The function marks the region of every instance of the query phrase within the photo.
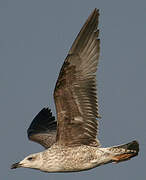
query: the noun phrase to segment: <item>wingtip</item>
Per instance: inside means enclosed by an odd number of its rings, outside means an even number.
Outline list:
[[[95,8],[91,13],[89,17],[89,18],[95,15],[99,16],[99,9]]]
[[[99,9],[97,8],[95,8],[94,11],[99,12]]]
[[[92,12],[91,14],[94,14],[95,13],[99,15],[99,9],[95,8]]]
[[[50,107],[45,107],[41,110],[47,113],[53,113],[50,111],[52,110],[48,108]]]
[[[90,36],[93,32],[97,31],[98,27],[99,17],[99,9],[95,8],[88,17],[81,29],[75,40],[72,45],[69,51],[69,54],[80,53],[78,52],[82,51]],[[97,33],[98,35],[98,32]]]
[[[100,16],[99,12],[99,9],[95,8],[88,17],[85,23],[85,24],[90,21],[92,20],[90,19],[94,19],[98,18],[99,14]]]

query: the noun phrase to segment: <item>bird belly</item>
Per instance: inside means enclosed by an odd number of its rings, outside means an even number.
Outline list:
[[[62,148],[56,151],[56,153],[54,153],[55,151],[53,150],[54,155],[51,155],[51,159],[46,163],[45,161],[45,167],[41,167],[43,168],[41,170],[49,172],[70,172],[81,171],[91,169],[98,166],[106,163],[110,161],[110,159],[109,158],[104,156],[104,152],[100,150],[100,148],[88,146],[79,146],[81,147],[63,148]]]

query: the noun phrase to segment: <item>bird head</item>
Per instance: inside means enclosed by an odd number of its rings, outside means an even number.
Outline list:
[[[37,154],[32,154],[26,157],[21,161],[13,164],[11,165],[11,169],[14,169],[22,167],[27,168],[40,169],[41,165],[41,158],[40,153],[35,153]]]

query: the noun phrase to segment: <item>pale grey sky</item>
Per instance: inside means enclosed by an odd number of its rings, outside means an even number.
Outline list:
[[[0,117],[1,121],[0,132],[0,139],[1,143],[0,154],[0,179],[13,180],[24,180],[28,179],[35,180],[53,180],[82,179],[87,180],[91,179],[106,180],[107,178],[113,180],[138,180],[136,179],[144,180],[146,176],[145,166],[146,158],[146,65],[146,0],[85,0],[63,0],[59,1],[55,0],[24,0],[0,0],[0,98]],[[100,121],[100,132],[99,136],[102,146],[109,146],[128,142],[134,139],[138,140],[140,144],[140,152],[139,156],[129,161],[117,164],[110,164],[87,171],[78,173],[63,173],[59,174],[45,173],[29,169],[22,169],[11,170],[9,165],[24,158],[26,155],[43,150],[41,146],[32,142],[28,141],[26,131],[34,116],[45,106],[49,106],[55,114],[54,102],[52,94],[59,71],[69,49],[77,34],[85,21],[91,12],[95,7],[100,9],[100,26],[101,54],[97,76],[100,113],[102,117]]]

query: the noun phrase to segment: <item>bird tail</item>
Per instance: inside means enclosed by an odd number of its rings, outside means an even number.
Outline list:
[[[108,149],[113,152],[114,155],[112,157],[112,162],[115,162],[116,163],[128,160],[138,155],[139,149],[139,143],[136,141],[132,141],[132,142],[125,144],[117,146],[114,146]]]

